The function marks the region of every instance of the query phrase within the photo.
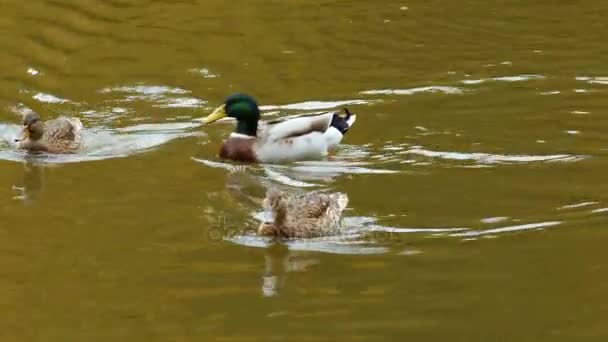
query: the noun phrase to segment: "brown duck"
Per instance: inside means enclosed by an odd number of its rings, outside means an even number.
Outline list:
[[[16,140],[20,149],[36,152],[43,152],[57,154],[69,154],[78,152],[82,145],[82,134],[83,124],[76,118],[60,117],[49,121],[43,122],[37,113],[31,112],[23,116],[23,125],[22,136]]]
[[[310,238],[336,234],[339,229],[342,213],[348,204],[348,196],[343,193],[331,193],[320,191],[316,191],[299,194],[288,194],[277,189],[271,189],[267,193],[264,203],[265,209],[273,213],[274,221],[262,223],[258,229],[258,235],[273,236],[285,238]]]

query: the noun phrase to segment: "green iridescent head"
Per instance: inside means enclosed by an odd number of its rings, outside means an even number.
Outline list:
[[[238,93],[228,97],[223,105],[219,107],[204,120],[204,125],[218,120],[226,116],[234,118],[237,120],[237,126],[235,132],[238,133],[250,136],[256,136],[257,132],[258,121],[260,117],[260,113],[258,105],[254,98],[246,94]]]

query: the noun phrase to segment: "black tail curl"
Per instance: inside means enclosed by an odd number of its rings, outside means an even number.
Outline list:
[[[350,127],[348,122],[352,115],[348,108],[343,108],[344,113],[336,113],[334,114],[332,119],[331,126],[332,126],[338,130],[344,135],[349,129]]]

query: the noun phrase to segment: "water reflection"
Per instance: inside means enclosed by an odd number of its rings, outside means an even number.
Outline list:
[[[261,292],[264,297],[273,297],[279,295],[286,286],[289,273],[306,271],[313,266],[319,264],[320,260],[306,253],[292,251],[286,245],[279,243],[274,243],[265,249],[264,260],[264,272],[262,278]]]
[[[287,188],[289,192],[308,191],[313,187],[325,190],[332,190],[329,187],[295,181],[283,175],[277,178],[277,173],[269,169],[269,165],[256,166],[252,165],[245,166],[209,160],[195,159],[205,165],[211,167],[226,170],[225,190],[218,192],[207,193],[209,205],[213,204],[231,202],[230,207],[234,210],[231,214],[231,218],[240,218],[238,227],[231,227],[225,224],[220,224],[223,228],[220,233],[225,240],[241,245],[253,247],[272,248],[278,241],[256,235],[256,229],[260,223],[267,222],[270,218],[270,214],[262,209],[262,201],[267,190],[273,187],[281,186]],[[375,246],[362,238],[371,227],[379,228],[374,218],[343,217],[339,235],[308,239],[297,239],[281,241],[290,251],[320,251],[341,254],[370,254],[383,253],[388,250],[384,247]],[[207,208],[205,211],[216,216],[222,208]],[[233,212],[238,209],[239,213]],[[216,226],[220,225],[216,221]]]
[[[344,145],[339,148],[335,155],[330,156],[324,160],[318,160],[300,161],[282,165],[278,164],[246,165],[247,166],[219,160],[214,160],[199,158],[191,158],[195,161],[209,167],[214,168],[223,169],[229,172],[235,172],[247,169],[251,172],[265,175],[264,179],[271,180],[289,186],[299,188],[310,188],[323,186],[325,184],[333,182],[339,177],[357,174],[397,174],[401,171],[380,168],[377,162],[371,162],[367,160],[369,154],[359,147]]]
[[[360,166],[368,163],[354,158],[345,158],[339,153],[331,160],[299,162],[286,165],[239,165],[234,163],[199,159],[193,159],[208,167],[226,170],[226,194],[241,213],[231,215],[247,222],[246,226],[251,229],[229,229],[222,232],[223,239],[239,245],[269,249],[276,248],[277,241],[255,235],[255,228],[260,223],[268,221],[269,214],[261,209],[261,201],[267,189],[276,186],[287,188],[291,191],[310,191],[314,189],[334,190],[330,185],[336,178],[346,175],[360,173],[381,174],[391,174],[390,170],[367,168]],[[470,227],[440,227],[424,226],[402,227],[383,224],[381,217],[352,215],[352,210],[342,218],[340,230],[336,235],[317,238],[285,240],[280,243],[291,252],[318,252],[334,254],[358,254],[363,255],[388,253],[392,251],[391,246],[398,241],[402,242],[412,236],[454,238],[461,240],[468,240],[483,236],[496,236],[518,232],[548,228],[562,224],[553,217],[543,222],[524,224],[507,225],[500,227],[485,227],[475,228],[480,222],[485,225],[501,223],[510,219],[505,217],[483,217],[471,222]],[[423,153],[430,157],[465,159],[486,163],[522,163],[552,161],[570,161],[571,156],[510,156],[483,154],[435,153],[415,147],[404,151],[400,149],[396,153]],[[271,290],[280,285],[282,280],[273,275],[266,278],[266,291],[273,294]],[[388,216],[402,215],[402,213],[394,213]],[[215,199],[209,203],[219,203]],[[383,153],[395,153],[390,150]],[[512,222],[519,221],[513,217]]]
[[[25,161],[23,164],[23,178],[12,187],[18,193],[13,199],[21,200],[28,204],[38,201],[41,197],[44,191],[45,185],[45,167],[44,163],[37,159],[36,156],[30,155],[25,155]]]

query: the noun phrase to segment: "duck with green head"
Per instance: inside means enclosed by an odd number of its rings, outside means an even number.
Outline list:
[[[344,112],[326,113],[310,116],[304,116],[272,124],[264,124],[260,122],[260,111],[257,103],[254,98],[246,94],[234,94],[226,99],[225,103],[214,111],[203,120],[205,125],[226,117],[231,117],[237,120],[236,129],[224,143],[220,151],[221,158],[245,162],[276,163],[320,158],[326,155],[341,142],[344,135],[354,123],[357,115],[352,114],[345,108]]]

